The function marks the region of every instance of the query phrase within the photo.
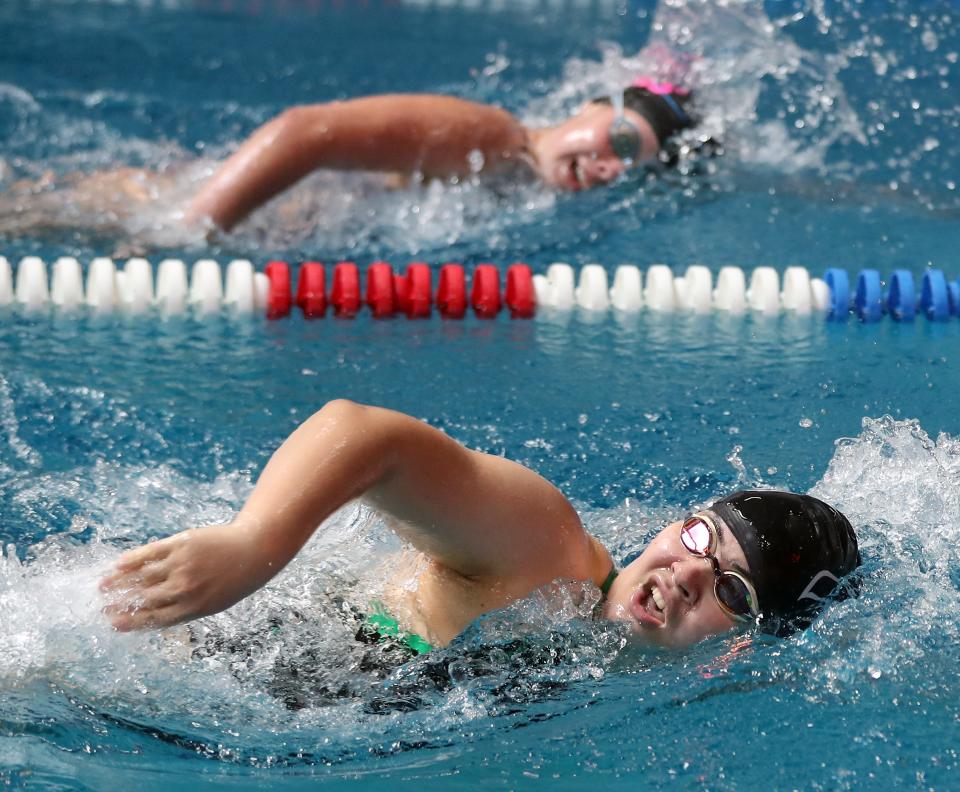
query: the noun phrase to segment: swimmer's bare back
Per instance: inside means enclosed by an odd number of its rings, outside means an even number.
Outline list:
[[[97,231],[122,230],[126,219],[143,207],[155,203],[163,192],[170,189],[175,181],[174,174],[135,168],[123,168],[86,173],[78,172],[59,177],[47,172],[40,179],[15,181],[0,197],[0,234],[15,236],[36,232],[80,228]]]

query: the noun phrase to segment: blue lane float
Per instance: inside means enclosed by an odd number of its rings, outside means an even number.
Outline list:
[[[915,318],[917,301],[913,274],[907,270],[895,270],[891,276],[887,301],[887,309],[889,314],[898,321],[911,321]]]
[[[879,321],[883,315],[883,299],[880,275],[876,269],[865,269],[858,274],[855,299],[855,310],[860,319],[865,322]]]
[[[850,289],[848,273],[842,268],[828,268],[823,278],[830,291],[830,297],[827,315],[830,320],[845,320],[850,314]]]
[[[920,305],[921,309],[926,315],[928,319],[936,321],[944,321],[948,319],[951,313],[949,295],[945,276],[941,270],[927,270],[924,274],[922,283]]]

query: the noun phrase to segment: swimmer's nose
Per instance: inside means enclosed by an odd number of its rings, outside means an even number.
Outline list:
[[[713,576],[712,566],[702,559],[692,556],[671,563],[670,569],[679,594],[687,605],[693,605],[698,601],[706,586],[710,584]]]

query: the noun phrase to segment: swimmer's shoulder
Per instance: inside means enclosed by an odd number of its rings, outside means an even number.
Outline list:
[[[399,124],[408,126],[419,135],[420,143],[429,145],[441,140],[452,142],[460,141],[469,148],[481,151],[486,157],[498,160],[518,158],[526,150],[528,134],[526,126],[514,115],[502,107],[444,94],[418,93],[392,93],[351,99],[338,103],[360,113],[368,122],[374,120],[385,125]]]

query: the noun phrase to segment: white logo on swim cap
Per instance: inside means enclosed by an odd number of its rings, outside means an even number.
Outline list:
[[[829,578],[835,586],[840,580],[827,570],[822,570],[814,577],[804,590],[798,597],[798,601],[805,599],[810,599],[816,601],[822,601],[826,598],[814,594],[813,590],[822,578]]]

